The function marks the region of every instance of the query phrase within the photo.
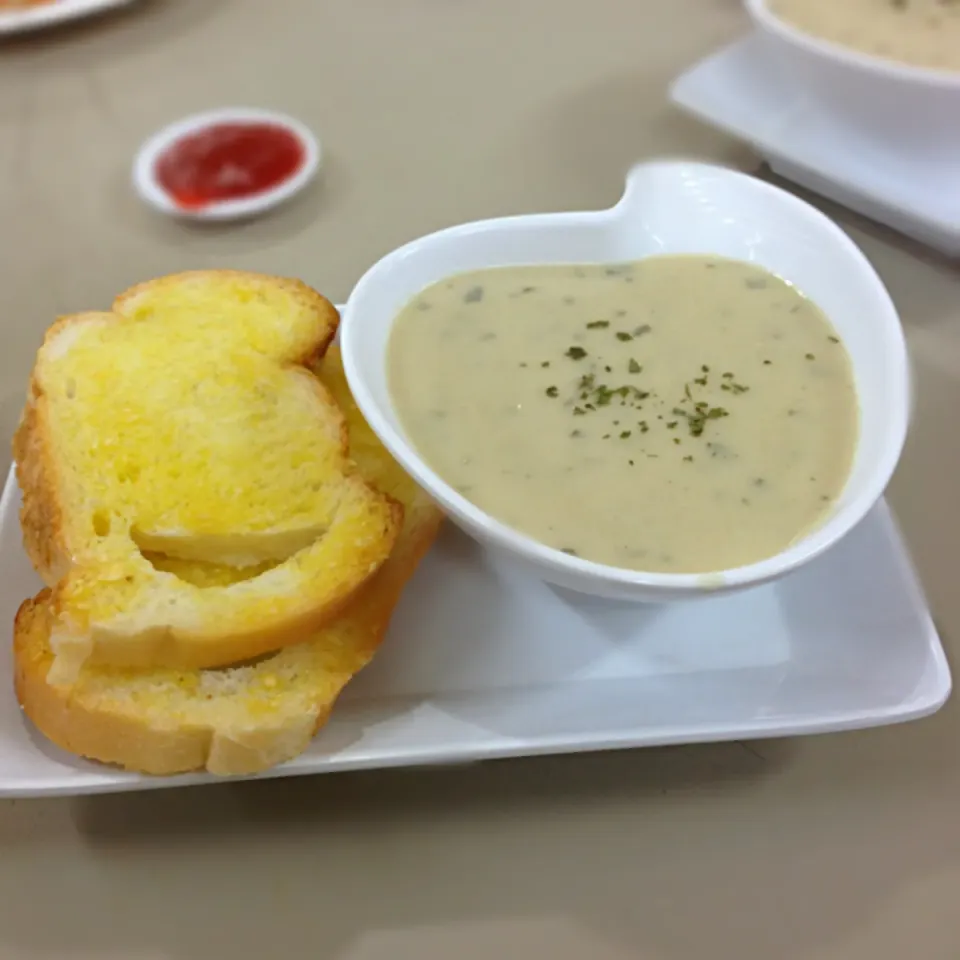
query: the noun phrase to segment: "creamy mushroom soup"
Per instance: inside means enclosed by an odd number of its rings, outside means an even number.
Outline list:
[[[768,9],[782,20],[812,35],[876,56],[926,68],[949,71],[960,71],[960,0],[769,0]]]
[[[590,560],[631,569],[662,572],[708,572],[748,564],[779,552],[822,520],[845,484],[857,438],[859,414],[850,361],[843,344],[822,312],[788,283],[752,265],[713,257],[665,256],[624,264],[524,266],[484,270],[450,277],[422,291],[397,316],[388,348],[389,386],[403,427],[427,464],[482,510],[552,547]]]

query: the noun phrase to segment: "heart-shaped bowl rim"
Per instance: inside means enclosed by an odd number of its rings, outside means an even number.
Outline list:
[[[779,188],[739,171],[687,160],[665,160],[639,164],[630,171],[622,199],[609,210],[517,216],[469,223],[442,230],[410,242],[383,257],[359,280],[342,313],[341,344],[345,372],[356,402],[375,433],[403,468],[440,504],[454,522],[483,544],[497,548],[553,584],[598,596],[653,602],[733,590],[764,583],[798,569],[835,544],[854,528],[882,495],[899,461],[911,416],[911,382],[905,339],[895,305],[868,260],[839,227],[810,205]],[[390,397],[387,379],[387,346],[392,325],[402,307],[425,286],[452,274],[488,267],[538,263],[617,262],[661,253],[710,254],[754,262],[795,284],[828,314],[850,353],[860,403],[861,427],[851,472],[831,514],[816,528],[801,536],[780,553],[748,565],[707,574],[673,574],[638,571],[596,563],[553,549],[490,516],[451,487],[428,465],[405,434]]]

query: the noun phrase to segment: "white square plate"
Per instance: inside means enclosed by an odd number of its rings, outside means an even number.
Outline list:
[[[918,160],[905,148],[868,139],[825,112],[793,86],[770,55],[759,34],[752,34],[701,61],[676,80],[669,91],[673,102],[702,121],[750,144],[779,175],[947,254],[960,256],[960,165],[953,161]]]
[[[500,757],[817,733],[901,722],[936,712],[949,695],[952,680],[938,636],[888,507],[882,502],[841,545],[790,577],[750,592],[671,606],[638,606],[571,595],[513,570],[448,525],[406,591],[379,656],[346,691],[331,720],[305,754],[266,775],[287,776],[367,768],[481,760]],[[51,746],[24,718],[14,697],[9,654],[0,665],[0,796],[68,795],[214,782],[208,775],[149,778],[82,761]],[[20,602],[41,587],[22,549],[18,522],[19,492],[11,472],[0,500],[1,620],[10,626]]]

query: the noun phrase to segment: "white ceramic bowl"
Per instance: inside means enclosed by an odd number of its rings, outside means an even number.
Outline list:
[[[960,74],[917,67],[874,56],[813,36],[791,26],[770,11],[767,0],[745,0],[745,6],[769,49],[773,60],[822,108],[872,138],[918,158],[955,162],[960,150]]]
[[[624,197],[610,210],[511,217],[456,226],[414,241],[385,256],[360,279],[343,312],[341,340],[346,375],[357,402],[369,424],[402,466],[438,501],[456,523],[482,543],[511,555],[549,583],[600,596],[647,601],[678,599],[761,584],[799,568],[841,539],[859,522],[881,496],[897,464],[907,432],[911,400],[907,351],[897,312],[882,283],[862,253],[835,224],[806,203],[771,185],[734,171],[693,162],[669,161],[639,165],[630,172]],[[549,548],[487,515],[446,483],[425,463],[406,435],[393,405],[387,383],[387,346],[395,317],[408,300],[427,285],[449,275],[479,268],[536,263],[624,261],[655,254],[714,254],[756,263],[795,284],[829,315],[851,355],[861,407],[861,432],[849,480],[824,524],[774,557],[744,567],[705,575],[678,575],[638,572],[589,562]]]

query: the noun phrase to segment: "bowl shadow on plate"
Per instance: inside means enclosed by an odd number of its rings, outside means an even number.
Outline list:
[[[319,736],[315,752],[328,753],[328,737],[352,726],[358,742],[369,731],[369,745],[390,743],[402,751],[426,749],[432,760],[454,760],[487,752],[497,754],[556,752],[623,747],[636,740],[663,743],[716,739],[737,724],[735,697],[728,694],[721,708],[714,701],[719,674],[730,678],[730,688],[745,691],[762,707],[764,697],[776,689],[787,653],[780,641],[767,640],[764,624],[776,624],[776,602],[768,593],[761,601],[746,600],[757,622],[749,632],[737,628],[745,600],[718,598],[704,621],[704,605],[644,605],[603,600],[547,585],[449,525],[409,587],[395,615],[391,633],[372,664],[350,685],[328,729]],[[436,745],[440,731],[453,742],[448,757]]]
[[[575,679],[627,639],[628,629],[636,634],[636,617],[656,617],[655,610],[613,604],[623,616],[607,614],[600,630],[601,607],[590,597],[554,589],[485,548],[448,522],[406,591],[394,615],[389,634],[373,663],[349,686],[345,701],[400,697],[416,698],[491,690],[524,689],[533,684],[549,684]]]
[[[603,631],[606,638],[621,641],[625,641],[633,637],[637,631],[652,626],[664,610],[664,605],[608,599],[575,591],[561,586],[551,584],[547,587],[563,603],[576,613],[584,623]]]

